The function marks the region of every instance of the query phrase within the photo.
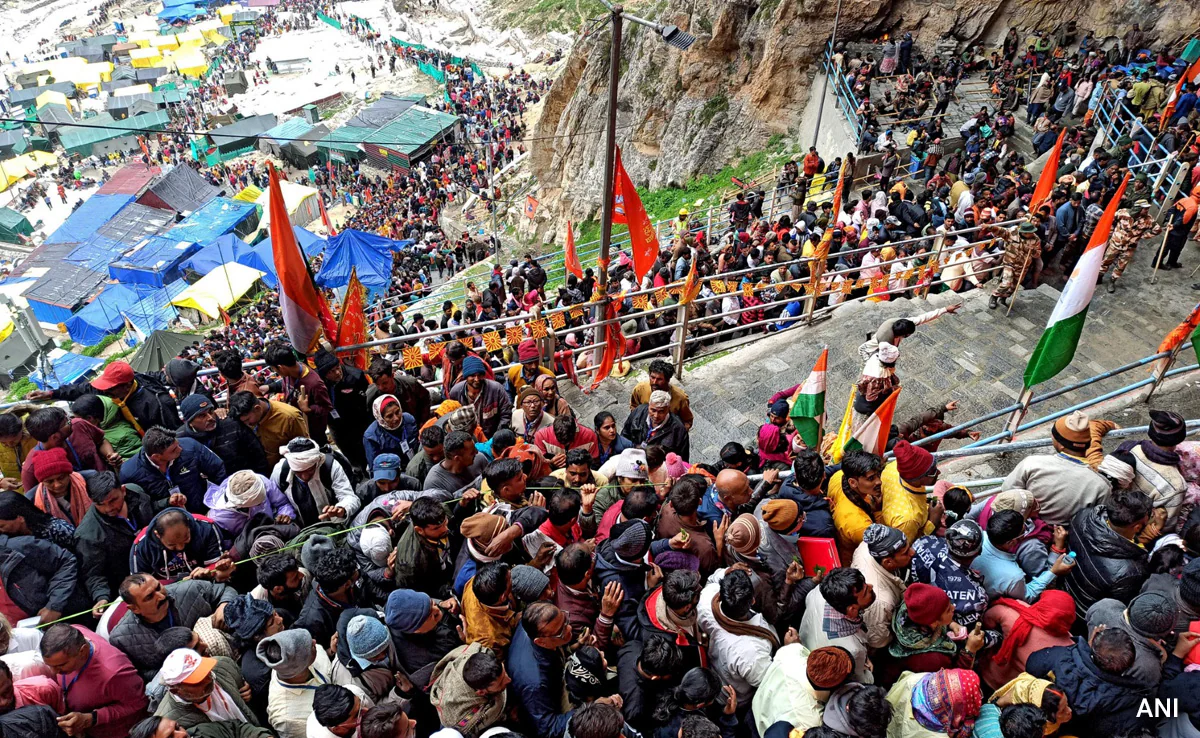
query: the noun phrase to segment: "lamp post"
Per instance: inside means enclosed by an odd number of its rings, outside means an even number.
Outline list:
[[[614,178],[616,147],[615,141],[617,113],[617,91],[620,75],[623,23],[625,19],[651,29],[669,45],[680,50],[688,50],[696,40],[694,36],[673,25],[662,25],[624,12],[623,5],[614,5],[606,0],[601,0],[609,10],[612,29],[608,94],[603,185],[605,189],[601,220],[601,246],[599,260],[600,268],[597,281],[601,294],[606,294],[613,214],[615,205],[614,196]]]

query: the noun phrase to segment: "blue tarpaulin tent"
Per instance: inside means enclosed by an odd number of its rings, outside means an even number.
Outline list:
[[[327,240],[312,233],[298,226],[293,226],[292,228],[298,243],[307,258],[311,258],[322,252],[326,248]],[[271,240],[269,236],[258,245],[266,244],[266,249],[267,253],[271,253]],[[370,234],[363,234],[375,238],[381,238]]]
[[[118,332],[124,324],[123,313],[145,296],[130,286],[108,284],[95,299],[72,316],[65,324],[68,332],[73,341],[88,346],[95,345],[108,334]]]
[[[352,268],[356,268],[359,281],[372,293],[385,290],[390,283],[393,257],[390,239],[351,230],[344,232],[329,240],[325,253],[324,263],[316,278],[317,285],[333,288],[346,286],[349,282]]]
[[[227,233],[236,232],[242,235],[250,232],[257,226],[258,216],[256,205],[221,197],[217,197],[204,204],[201,208],[193,212],[165,234],[173,240],[206,244]]]
[[[353,242],[360,247],[368,247],[379,251],[394,252],[403,250],[414,243],[411,239],[401,240],[394,240],[375,234],[349,229],[328,240],[328,245],[331,249],[337,247],[346,242]]]
[[[96,194],[88,199],[68,217],[66,221],[46,239],[45,244],[72,243],[82,243],[126,205],[135,198],[125,194],[103,195]]]
[[[184,280],[177,280],[160,289],[156,289],[129,308],[125,313],[136,329],[147,337],[155,331],[167,328],[178,316],[178,310],[170,302],[189,286]]]
[[[181,5],[171,8],[165,8],[156,15],[158,19],[167,23],[173,23],[183,21],[188,21],[205,14],[206,10],[194,5]]]
[[[96,232],[77,246],[66,258],[67,262],[98,272],[107,272],[109,263],[120,256],[129,246],[100,234]]]
[[[155,236],[143,240],[112,262],[108,269],[110,277],[123,283],[145,285],[160,287],[177,280],[181,275],[180,264],[199,248],[195,242],[160,236]],[[175,235],[173,230],[168,234]]]
[[[241,262],[241,257],[252,249],[250,245],[232,233],[226,233],[206,245],[181,264],[181,268],[193,271],[201,275],[206,275],[214,269],[224,264],[234,262]]]
[[[88,357],[70,352],[64,352],[60,356],[51,358],[52,372],[53,376],[48,379],[42,377],[40,370],[36,371],[29,375],[30,380],[40,389],[55,388],[71,383],[86,375],[104,364],[104,359]]]
[[[273,258],[273,253],[270,241],[266,240],[257,244],[237,259],[238,263],[263,271],[262,281],[269,288],[274,289],[278,288],[278,277]]]

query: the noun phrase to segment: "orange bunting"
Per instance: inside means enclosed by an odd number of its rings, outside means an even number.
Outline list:
[[[518,326],[511,326],[506,328],[505,335],[506,344],[513,347],[517,346],[524,338],[524,333],[522,327]]]
[[[474,343],[473,338],[469,337],[465,337],[457,340],[462,345],[469,351],[473,349]]]
[[[405,370],[414,370],[422,367],[424,363],[420,347],[413,346],[411,347],[405,347],[402,352],[403,364]]]
[[[666,288],[660,286],[654,293],[654,298],[657,305],[663,306],[669,298],[669,294]]]
[[[754,298],[754,287],[748,282],[742,285],[742,298]]]
[[[585,313],[584,309],[580,307],[573,307],[570,311],[570,317],[576,320],[584,318]]]
[[[633,307],[638,310],[645,310],[649,309],[649,295],[644,294],[641,294],[633,296],[632,301]]]
[[[724,280],[715,279],[710,282],[712,289],[715,294],[724,294],[728,291],[727,286]]]
[[[439,359],[444,349],[444,341],[431,340],[426,343],[428,354],[431,360],[435,360]]]
[[[549,315],[550,325],[555,330],[560,330],[566,327],[566,318],[562,312],[554,312]]]
[[[535,339],[540,339],[548,337],[548,331],[546,323],[544,319],[539,319],[528,322],[531,336]]]
[[[503,346],[503,342],[498,331],[492,330],[482,334],[483,345],[486,351],[493,352],[501,350]]]

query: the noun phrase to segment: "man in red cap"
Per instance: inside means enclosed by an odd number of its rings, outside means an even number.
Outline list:
[[[509,392],[515,396],[524,386],[532,386],[537,377],[544,374],[554,377],[554,372],[541,365],[541,358],[536,342],[532,339],[525,339],[517,345],[517,358],[520,365],[509,367],[507,375]]]
[[[939,524],[942,513],[940,505],[931,508],[926,496],[926,487],[934,484],[939,475],[935,460],[930,452],[923,448],[914,446],[905,441],[900,441],[893,448],[894,459],[885,466],[882,476],[883,502],[880,522],[903,532],[911,545],[920,536],[932,533]]]
[[[153,425],[175,430],[181,424],[177,405],[160,376],[135,372],[129,363],[122,361],[114,361],[107,365],[101,375],[88,383],[78,382],[51,390],[37,390],[28,394],[26,399],[34,401],[48,399],[72,401],[86,394],[102,394],[111,398],[125,420],[131,423],[140,436]]]

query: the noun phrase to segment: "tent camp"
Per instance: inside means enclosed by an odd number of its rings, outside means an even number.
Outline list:
[[[0,191],[4,191],[10,186],[28,176],[32,176],[44,167],[54,165],[57,161],[57,157],[46,152],[36,150],[32,150],[25,154],[0,162]]]
[[[117,332],[125,325],[124,313],[144,297],[143,292],[132,286],[117,284],[110,284],[105,286],[97,297],[64,322],[68,333],[74,342],[87,346],[98,344],[106,335]]]
[[[217,196],[182,220],[166,234],[170,238],[204,244],[210,242],[223,234],[233,232],[239,235],[247,235],[255,230],[258,220],[257,206]]]
[[[263,271],[236,263],[230,263],[218,267],[179,294],[171,303],[182,310],[194,310],[210,319],[218,318],[222,309],[228,309],[244,296],[263,275]]]
[[[325,137],[329,132],[327,127],[322,124],[313,127],[303,135],[281,145],[280,150],[280,156],[296,169],[303,170],[320,165],[320,152],[317,146],[317,142]]]
[[[124,283],[161,287],[180,278],[181,274],[180,264],[195,252],[200,247],[194,242],[172,238],[153,236],[139,242],[111,263],[108,270],[110,277]]]
[[[220,188],[213,186],[191,167],[182,165],[174,167],[151,185],[147,191],[138,198],[139,204],[180,213],[189,213],[197,210],[221,193]]]
[[[249,85],[245,73],[239,70],[225,73],[222,78],[222,83],[229,95],[241,94],[247,92]]]
[[[327,240],[308,231],[303,228],[294,225],[292,229],[296,237],[298,243],[307,258],[311,258],[325,250],[327,244]],[[260,246],[265,245],[267,253],[271,253],[271,238],[269,236],[257,245]]]
[[[44,242],[51,245],[62,243],[81,243],[98,230],[100,226],[107,222],[119,211],[133,200],[132,196],[124,194],[104,195],[96,194],[89,198],[76,210]]]
[[[258,136],[273,127],[277,124],[276,116],[269,114],[248,117],[209,132],[207,136],[211,145],[215,147],[220,154],[226,154],[243,149],[254,148]]]
[[[27,132],[23,129],[5,130],[0,131],[0,159],[4,159],[21,155],[30,148],[30,142]]]
[[[349,283],[352,268],[356,269],[358,278],[368,291],[374,293],[386,290],[391,281],[392,272],[393,250],[400,250],[404,243],[350,229],[327,241],[323,266],[314,279],[319,286],[331,288],[342,287]]]
[[[253,184],[249,184],[233,197],[234,200],[254,204],[261,195],[263,191]]]
[[[459,117],[418,105],[410,108],[393,121],[373,133],[365,139],[363,147],[367,157],[377,165],[387,169],[397,169],[405,174],[431,152],[435,143],[455,140],[462,127]]]
[[[192,345],[196,339],[194,335],[175,333],[164,330],[154,330],[146,339],[134,354],[129,358],[129,363],[136,372],[148,373],[161,371],[170,360],[177,358],[182,351]]]
[[[43,377],[40,370],[31,373],[28,378],[40,389],[51,389],[72,383],[90,374],[105,363],[103,359],[89,357],[55,348],[49,356],[52,369],[50,377]]]
[[[258,140],[258,148],[265,153],[279,156],[281,147],[290,141],[306,134],[314,127],[301,117],[293,117],[285,120],[263,133]]]
[[[54,324],[62,323],[67,320],[98,291],[108,275],[65,262],[55,265],[39,278],[36,284],[24,293],[25,298],[39,321]]]
[[[251,246],[231,232],[218,237],[194,253],[180,265],[182,269],[192,271],[202,276],[223,264],[234,262],[241,262],[241,258],[251,251]]]
[[[17,244],[22,243],[22,238],[27,238],[32,235],[33,229],[27,218],[19,212],[3,206],[0,210],[0,242]]]
[[[320,217],[318,194],[316,189],[285,180],[281,180],[279,184],[290,221],[293,225],[304,226]],[[269,192],[263,192],[255,202],[263,208],[260,223],[260,229],[269,227]]]
[[[97,229],[96,233],[124,244],[128,247],[139,243],[144,239],[161,234],[174,224],[174,213],[153,208],[133,202],[123,208]]]

